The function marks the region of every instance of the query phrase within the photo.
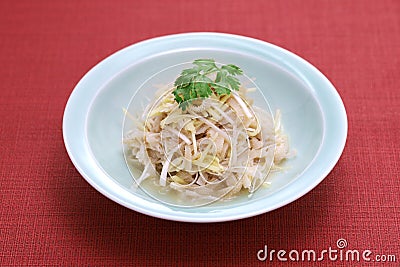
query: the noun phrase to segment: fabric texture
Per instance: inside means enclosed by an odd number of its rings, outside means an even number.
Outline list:
[[[367,1],[362,0],[346,1],[305,0],[237,1],[193,1],[173,0],[159,1],[129,0],[107,1],[54,1],[2,0],[0,4],[0,205],[0,266],[263,266],[267,265],[286,266],[290,263],[299,266],[362,266],[367,263],[325,259],[319,262],[267,260],[259,261],[256,253],[264,248],[291,251],[337,249],[337,239],[346,239],[348,249],[371,250],[372,266],[379,260],[374,255],[395,255],[397,261],[378,266],[400,266],[400,176],[400,81],[400,2],[396,0]],[[337,165],[321,184],[297,201],[274,211],[251,218],[224,223],[202,224],[173,222],[150,217],[125,208],[101,195],[80,176],[67,156],[62,137],[62,114],[69,96],[77,82],[90,68],[115,51],[139,41],[158,36],[192,31],[210,31],[231,33],[254,37],[281,46],[303,57],[322,71],[334,84],[343,100],[348,114],[349,129],[346,147]]]

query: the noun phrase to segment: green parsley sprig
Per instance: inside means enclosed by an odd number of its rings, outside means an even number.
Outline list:
[[[240,82],[235,76],[243,74],[243,71],[238,67],[232,64],[224,65],[218,67],[213,59],[198,59],[193,62],[194,67],[189,69],[184,69],[174,83],[175,89],[172,93],[173,93],[177,102],[182,110],[185,110],[188,104],[192,102],[192,100],[199,98],[208,98],[211,94],[222,95],[229,95],[232,90],[239,90]],[[209,78],[211,77],[216,77],[213,79]]]

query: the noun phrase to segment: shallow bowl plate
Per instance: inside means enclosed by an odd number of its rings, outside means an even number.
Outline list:
[[[253,38],[221,33],[185,33],[155,38],[132,45],[109,56],[90,70],[75,87],[66,105],[63,121],[63,134],[65,146],[73,163],[82,176],[96,189],[110,199],[130,209],[152,216],[171,220],[191,222],[213,222],[234,220],[258,215],[281,207],[299,198],[311,190],[323,180],[336,164],[344,148],[347,135],[347,119],[343,102],[334,87],[324,75],[308,62],[296,55],[280,47]],[[272,174],[270,187],[258,190],[251,198],[243,195],[229,202],[220,201],[206,206],[186,208],[170,206],[160,202],[143,192],[132,188],[133,180],[124,159],[122,143],[122,133],[124,118],[123,108],[128,107],[132,97],[140,86],[150,77],[168,67],[186,62],[190,62],[198,58],[213,58],[218,62],[234,64],[241,67],[249,77],[254,78],[259,89],[268,101],[272,111],[280,109],[282,114],[282,123],[289,138],[291,147],[297,151],[296,156],[285,162],[284,171]],[[140,111],[143,108],[139,102],[137,107]]]

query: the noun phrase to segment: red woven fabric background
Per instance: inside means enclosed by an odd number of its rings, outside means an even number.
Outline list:
[[[171,1],[121,1],[26,1],[1,0],[0,8],[0,266],[11,266],[245,266],[288,265],[277,260],[260,262],[255,254],[266,245],[271,249],[295,250],[336,248],[338,238],[347,239],[349,249],[370,250],[375,254],[390,254],[396,256],[397,263],[385,263],[378,266],[400,266],[400,204],[399,163],[400,147],[400,0],[365,1],[359,0],[321,1],[317,0],[269,1]],[[93,66],[110,54],[135,42],[156,36],[191,31],[213,31],[240,34],[264,40],[283,47],[303,57],[319,68],[334,84],[342,97],[347,110],[349,122],[348,140],[343,154],[336,167],[323,182],[308,194],[291,204],[266,214],[237,221],[213,224],[196,224],[172,222],[145,216],[116,204],[93,189],[78,173],[68,158],[62,139],[62,116],[67,99],[79,79]],[[312,266],[363,266],[365,262],[355,263],[325,260]],[[311,266],[306,262],[290,262],[299,266]]]

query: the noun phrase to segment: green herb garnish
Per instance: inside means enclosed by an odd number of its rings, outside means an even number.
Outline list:
[[[224,65],[218,67],[213,59],[198,59],[193,62],[195,66],[192,68],[183,70],[180,75],[176,80],[174,84],[176,88],[173,92],[175,99],[179,104],[183,111],[191,101],[198,98],[207,98],[213,93],[219,96],[222,95],[229,95],[232,90],[239,90],[240,82],[235,76],[243,74],[243,71],[238,67],[232,64]],[[211,77],[215,77],[215,79],[209,78]]]

